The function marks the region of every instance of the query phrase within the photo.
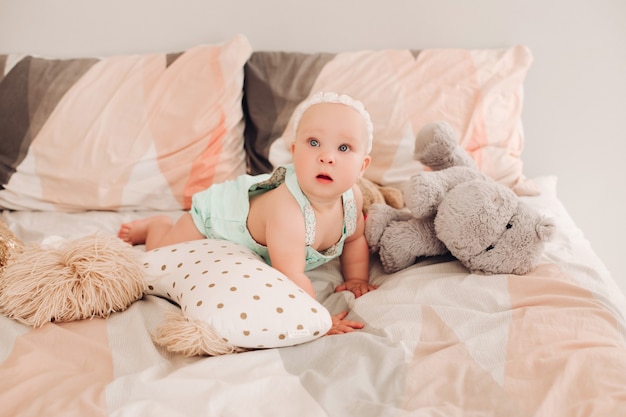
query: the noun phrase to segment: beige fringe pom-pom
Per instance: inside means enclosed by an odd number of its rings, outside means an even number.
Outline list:
[[[6,266],[0,278],[0,312],[12,318],[35,327],[41,326],[50,321],[64,322],[96,317],[108,317],[111,313],[124,310],[133,302],[141,298],[146,288],[138,250],[114,236],[105,236],[96,234],[63,243],[57,248],[45,248],[39,245],[28,245],[23,252]]]
[[[13,233],[4,222],[0,220],[0,273],[2,272],[3,268],[11,262],[23,252],[24,248],[23,244]]]
[[[215,332],[207,323],[200,321],[191,319],[183,315],[182,311],[176,313],[172,312],[168,313],[164,321],[158,329],[156,335],[153,337],[154,343],[163,347],[173,353],[181,354],[188,357],[195,356],[214,356],[245,351],[246,349],[233,346],[219,336]]]

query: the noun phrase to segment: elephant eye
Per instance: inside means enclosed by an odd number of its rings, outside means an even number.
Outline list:
[[[495,248],[494,247],[493,245],[489,245],[486,249],[486,251],[490,251]]]
[[[506,229],[511,229],[513,227],[511,223],[509,223],[506,225]]]

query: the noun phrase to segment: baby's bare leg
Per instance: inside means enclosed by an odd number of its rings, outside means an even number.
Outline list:
[[[125,241],[134,245],[145,244],[147,250],[192,240],[203,239],[204,237],[197,229],[190,214],[185,212],[174,225],[168,216],[156,216],[138,220],[123,224],[118,233],[118,237]]]

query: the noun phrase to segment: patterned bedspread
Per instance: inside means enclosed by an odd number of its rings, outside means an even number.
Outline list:
[[[626,300],[557,197],[554,176],[535,179],[543,194],[538,197],[523,197],[533,206],[557,220],[557,237],[548,244],[541,266],[525,276],[471,274],[451,257],[429,258],[392,275],[385,275],[375,255],[371,262],[372,281],[380,288],[357,299],[348,293],[333,293],[333,288],[340,282],[339,263],[330,263],[310,273],[320,300],[333,314],[348,309],[350,318],[364,321],[365,329],[349,334],[323,337],[297,346],[256,350],[223,356],[190,358],[169,354],[152,343],[152,334],[167,312],[179,308],[165,299],[147,295],[123,312],[110,317],[31,328],[0,315],[0,416],[335,416],[550,416],[626,416]],[[5,212],[2,217],[23,240],[38,241],[49,235],[78,236],[94,232],[115,233],[119,224],[137,213],[105,212],[62,213]]]

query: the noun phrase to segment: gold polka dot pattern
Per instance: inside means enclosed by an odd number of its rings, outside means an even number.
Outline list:
[[[264,263],[258,256],[243,246],[227,241],[205,239],[164,247],[145,253],[144,265],[150,294],[167,298],[180,306],[185,315],[193,319],[207,322],[220,336],[236,346],[247,348],[266,348],[288,346],[314,340],[327,332],[331,325],[330,315],[326,308],[313,299],[280,272]]]

